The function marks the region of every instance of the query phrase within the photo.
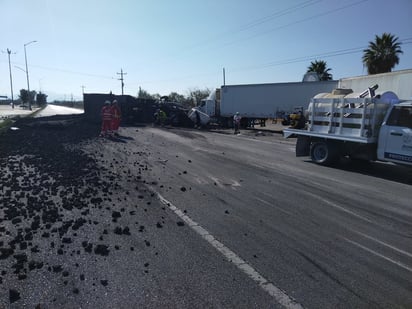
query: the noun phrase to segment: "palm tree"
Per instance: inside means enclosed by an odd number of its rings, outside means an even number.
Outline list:
[[[327,69],[327,65],[326,61],[320,60],[315,60],[313,63],[312,61],[310,65],[307,69],[307,73],[314,72],[318,74],[320,80],[324,81],[328,80],[332,80],[332,74],[331,74],[328,72],[332,69],[328,68]]]
[[[398,55],[403,53],[400,47],[401,43],[398,42],[398,38],[391,34],[387,33],[383,33],[380,38],[377,34],[375,37],[375,42],[369,42],[369,47],[363,51],[364,53],[362,60],[365,67],[366,66],[369,74],[375,74],[389,72],[399,63],[399,57]]]

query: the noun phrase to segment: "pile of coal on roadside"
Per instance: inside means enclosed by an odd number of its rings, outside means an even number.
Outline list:
[[[19,129],[3,131],[0,135],[0,200],[1,210],[4,215],[1,219],[0,236],[8,235],[0,238],[0,258],[3,267],[11,269],[1,274],[0,280],[14,277],[18,280],[27,280],[29,272],[42,268],[48,261],[46,256],[53,255],[61,260],[67,255],[69,250],[79,250],[74,244],[80,228],[88,222],[88,209],[93,205],[91,201],[100,202],[96,195],[106,187],[105,182],[99,181],[98,167],[94,159],[71,145],[94,140],[100,132],[99,125],[88,123],[81,114],[77,116],[66,116],[20,119],[12,125]],[[107,255],[109,251],[105,245],[95,247],[96,254]],[[17,301],[20,291],[10,291],[10,301]],[[77,208],[78,212],[67,212],[73,208]],[[49,242],[50,248],[44,249]],[[62,244],[58,248],[56,241]],[[84,250],[91,250],[87,245]],[[57,273],[58,268],[52,270]]]
[[[94,124],[89,122],[81,115],[61,115],[37,118],[23,118],[19,119],[12,125],[19,130],[8,130],[0,134],[0,156],[19,154],[43,154],[56,153],[64,144],[71,143],[78,143],[91,138],[97,137],[100,132],[99,124]]]

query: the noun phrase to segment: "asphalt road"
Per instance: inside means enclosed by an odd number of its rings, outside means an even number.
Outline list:
[[[35,117],[44,117],[56,115],[66,115],[81,114],[85,111],[81,109],[68,107],[50,104],[47,104],[47,106],[41,110],[37,113],[36,113]]]
[[[120,139],[91,139],[68,148],[81,149],[94,159],[90,166],[81,161],[78,168],[94,175],[84,178],[73,176],[73,181],[53,197],[54,204],[66,205],[64,195],[77,207],[59,209],[60,226],[83,217],[85,223],[79,227],[53,233],[54,222],[39,229],[50,232],[47,238],[39,232],[32,241],[41,250],[27,253],[27,261],[43,261],[43,267],[20,260],[23,270],[13,276],[11,259],[1,259],[2,275],[0,306],[16,308],[32,308],[38,304],[43,308],[358,308],[409,308],[412,304],[412,170],[390,164],[372,163],[366,166],[344,161],[338,168],[321,167],[294,156],[294,141],[269,132],[258,134],[253,130],[234,136],[230,131],[212,132],[183,129],[122,127]],[[2,241],[16,233],[7,217],[3,222]],[[76,182],[82,184],[80,192],[69,188],[76,187]],[[19,165],[29,171],[31,167],[24,161]],[[45,186],[54,181],[46,176]]]
[[[406,306],[412,304],[412,207],[411,198],[412,170],[387,164],[375,163],[365,167],[344,161],[339,168],[324,168],[294,157],[294,141],[284,140],[280,135],[267,133],[263,136],[256,136],[256,131],[237,136],[189,130],[148,128],[137,131],[137,150],[144,146],[150,154],[147,160],[151,170],[151,178],[155,183],[153,190],[186,214],[211,235],[242,259],[268,281],[302,306],[310,308],[387,308],[393,306]],[[273,303],[280,302],[285,295],[274,293]],[[251,299],[261,299],[252,293],[248,293]],[[253,280],[245,277],[245,282]]]
[[[11,108],[11,106],[7,105],[0,105],[0,123],[5,119],[9,118],[22,117],[28,116],[34,114],[34,117],[43,117],[57,115],[64,115],[81,114],[85,112],[81,109],[73,108],[51,104],[47,104],[47,106],[42,109],[34,105],[32,109],[33,110],[23,109],[16,105],[15,108]]]

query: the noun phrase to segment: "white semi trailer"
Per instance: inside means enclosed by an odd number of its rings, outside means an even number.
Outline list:
[[[337,87],[337,81],[317,81],[315,82],[299,82],[243,85],[229,85],[221,86],[216,92],[212,92],[208,98],[201,101],[197,108],[200,111],[208,115],[213,120],[220,123],[225,126],[232,126],[233,117],[238,111],[242,119],[242,127],[259,121],[262,125],[266,119],[275,118],[282,112],[292,112],[295,107],[300,105],[304,102],[308,102],[315,94],[322,92],[329,92]]]
[[[307,125],[305,129],[283,129],[284,137],[297,136],[296,149],[296,156],[310,156],[313,162],[323,165],[329,165],[337,162],[339,158],[345,156],[353,159],[386,161],[412,166],[412,101],[400,101],[395,93],[388,91],[375,95],[376,86],[360,94],[353,93],[348,89],[338,89],[331,93],[321,93],[314,97],[310,102],[306,115]]]

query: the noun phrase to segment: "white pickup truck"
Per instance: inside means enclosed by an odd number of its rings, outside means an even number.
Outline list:
[[[356,96],[350,89],[337,89],[330,93],[319,94],[312,99],[306,113],[306,127],[302,129],[283,129],[284,137],[297,136],[296,151],[296,156],[310,156],[313,162],[323,165],[330,165],[337,162],[339,158],[344,156],[354,159],[387,161],[401,164],[412,165],[412,101],[400,101],[392,91],[385,92],[380,95],[374,95],[377,85]]]

